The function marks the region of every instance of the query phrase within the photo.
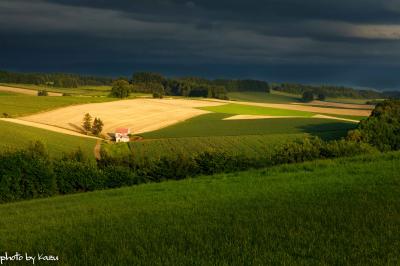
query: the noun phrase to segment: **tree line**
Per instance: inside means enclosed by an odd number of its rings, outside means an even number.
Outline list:
[[[142,93],[151,93],[156,98],[161,98],[165,95],[171,96],[202,97],[224,99],[228,99],[227,93],[233,91],[259,91],[269,93],[270,91],[269,85],[266,81],[250,80],[212,80],[196,77],[168,78],[161,75],[161,74],[149,72],[138,72],[133,74],[131,79],[121,79],[114,81],[111,96],[122,98],[127,97],[131,92]]]
[[[396,91],[386,91],[382,92],[371,90],[360,90],[348,87],[340,86],[322,85],[320,86],[295,83],[269,83],[265,81],[249,79],[216,79],[212,80],[198,77],[191,77],[169,78],[157,73],[149,72],[139,72],[135,73],[129,78],[112,78],[62,73],[19,73],[0,70],[0,83],[14,83],[42,85],[52,87],[75,88],[81,86],[120,85],[117,91],[123,89],[124,93],[114,92],[111,95],[115,97],[126,97],[125,95],[132,92],[147,93],[153,94],[154,97],[160,98],[166,95],[176,96],[203,97],[227,99],[227,92],[245,91],[270,92],[271,89],[283,92],[300,95],[304,95],[305,92],[312,93],[314,98],[323,99],[327,97],[335,97],[372,99],[393,98],[400,98],[400,92]],[[126,81],[128,85],[121,86],[121,80]]]
[[[91,76],[80,75],[76,74],[56,73],[20,73],[4,71],[0,71],[0,83],[13,83],[26,84],[43,85],[51,87],[76,88],[80,86],[90,86],[111,85],[113,80],[110,78]]]

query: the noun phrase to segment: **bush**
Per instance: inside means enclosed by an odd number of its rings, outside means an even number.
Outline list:
[[[54,173],[51,166],[51,162],[43,144],[37,142],[32,144],[25,150],[5,153],[0,155],[0,202],[4,202],[50,196],[56,193],[56,181]]]
[[[368,119],[362,120],[356,130],[349,132],[348,136],[348,140],[352,140],[360,142],[365,142],[377,147],[380,151],[399,150],[400,148],[400,100],[387,100],[377,105]]]
[[[106,188],[106,180],[105,176],[101,170],[94,164],[84,162],[80,162],[72,160],[63,160],[54,162],[54,171],[57,177],[57,184],[59,193],[63,194],[67,194],[77,192],[83,192],[96,190]]]
[[[305,102],[310,102],[314,100],[314,95],[312,91],[305,91],[302,96],[302,100]]]
[[[37,94],[37,96],[48,96],[48,94],[47,90],[39,90]]]

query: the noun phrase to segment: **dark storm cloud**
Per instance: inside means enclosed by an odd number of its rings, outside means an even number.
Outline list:
[[[159,71],[171,75],[195,74],[212,77],[222,76],[253,77],[276,80],[288,80],[315,83],[329,82],[363,86],[394,87],[400,85],[400,79],[392,78],[399,69],[400,49],[400,3],[396,0],[373,1],[369,0],[310,0],[306,1],[290,0],[245,1],[225,0],[212,1],[158,0],[137,1],[133,0],[96,0],[0,0],[0,68],[30,71],[62,71],[96,73],[118,75],[142,69]]]

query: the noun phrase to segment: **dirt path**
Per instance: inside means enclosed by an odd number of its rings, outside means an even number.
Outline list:
[[[218,102],[223,103],[238,104],[254,106],[274,108],[278,109],[295,110],[300,111],[311,112],[319,114],[344,115],[355,116],[368,116],[371,114],[371,110],[346,109],[344,108],[335,108],[319,107],[302,105],[286,104],[262,103],[253,102],[237,101],[220,100],[214,99],[208,99],[204,101]]]
[[[98,139],[95,146],[94,151],[94,155],[97,160],[100,160],[101,158],[101,146],[102,140]]]
[[[22,88],[12,87],[0,85],[0,91],[12,92],[22,94],[34,96],[37,96],[38,91],[36,90],[26,89]],[[48,92],[48,96],[62,96],[62,93]]]
[[[6,118],[0,118],[1,121],[4,121],[19,124],[34,127],[43,129],[59,133],[75,136],[90,138],[98,139],[98,138],[81,134],[77,132],[70,130],[54,126],[38,123],[34,122],[26,121],[18,119]]]

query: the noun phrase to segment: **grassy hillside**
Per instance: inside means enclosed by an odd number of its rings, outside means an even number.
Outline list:
[[[235,104],[227,104],[225,105],[205,107],[201,108],[201,109],[219,113],[229,114],[236,115],[255,115],[276,116],[295,116],[310,117],[314,115],[314,113],[294,110],[279,109],[275,108],[263,107]]]
[[[115,100],[115,99],[104,97],[71,97],[67,96],[59,97],[42,97],[21,95],[5,93],[1,93],[0,96],[0,118],[5,113],[13,117],[21,116],[62,107],[78,104],[93,103],[103,102]]]
[[[239,173],[213,176],[175,182],[143,185],[135,187],[0,205],[0,249],[9,253],[22,252],[59,255],[60,261],[57,265],[246,265],[395,265],[400,259],[398,231],[400,231],[400,181],[397,167],[400,163],[400,152],[383,155],[321,161]]]
[[[148,133],[142,134],[145,138],[167,138],[190,137],[219,136],[263,135],[272,134],[308,133],[320,136],[327,139],[338,138],[346,135],[348,130],[353,129],[358,125],[353,123],[326,119],[302,118],[282,118],[268,119],[246,120],[222,120],[232,115],[219,113],[212,113],[193,118],[181,123]]]
[[[101,147],[111,156],[117,157],[133,156],[137,158],[142,158],[146,157],[154,159],[157,159],[163,156],[175,155],[180,153],[194,155],[194,154],[209,151],[225,152],[229,154],[244,154],[250,157],[256,157],[270,153],[278,146],[289,141],[303,138],[305,134],[281,134],[277,135],[269,134],[271,135],[229,136],[197,137],[181,138],[173,138],[149,140],[136,142],[113,144],[106,144]]]
[[[12,123],[3,121],[0,121],[0,150],[8,149],[22,148],[27,146],[29,142],[38,140],[44,143],[47,147],[51,155],[55,157],[60,155],[64,152],[71,152],[80,147],[84,153],[93,158],[93,150],[96,143],[95,139],[84,138],[80,137],[67,135],[32,127]]]

